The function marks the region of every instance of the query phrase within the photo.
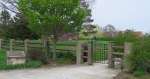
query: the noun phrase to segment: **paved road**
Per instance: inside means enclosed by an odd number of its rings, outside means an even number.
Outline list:
[[[0,74],[0,79],[112,79],[116,74],[117,76],[118,71],[116,70],[109,69],[108,70],[107,65],[103,64],[98,64],[98,63],[91,66],[67,66],[63,67],[49,68],[33,69],[25,70],[21,70],[5,71],[1,71]]]

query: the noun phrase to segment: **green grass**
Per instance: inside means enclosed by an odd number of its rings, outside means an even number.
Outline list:
[[[7,60],[6,59],[6,52],[4,50],[0,50],[0,65],[5,65]]]

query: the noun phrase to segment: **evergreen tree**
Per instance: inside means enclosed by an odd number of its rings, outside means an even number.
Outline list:
[[[15,39],[23,40],[28,39],[37,39],[40,37],[35,33],[33,32],[27,27],[28,23],[24,16],[23,15],[18,13],[19,14],[15,14],[17,15],[13,18],[13,23],[12,21],[11,26],[13,27],[9,28],[9,32],[6,33],[6,37],[8,38]]]
[[[0,37],[5,37],[5,33],[8,32],[9,27],[10,28],[12,21],[11,17],[8,11],[7,10],[3,9],[0,14],[0,32],[1,36]]]
[[[11,17],[10,13],[6,10],[5,9],[3,10],[2,11],[0,15],[0,36],[1,38],[10,39],[17,39],[21,40],[28,39],[38,39],[39,37],[39,36],[30,30],[27,26],[28,24],[26,20],[23,15],[19,13],[17,14],[15,15],[17,16]]]

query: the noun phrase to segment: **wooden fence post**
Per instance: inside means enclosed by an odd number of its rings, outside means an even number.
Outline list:
[[[109,68],[113,68],[114,67],[113,58],[112,51],[113,53],[112,48],[112,43],[109,43],[108,46],[108,66]]]
[[[2,39],[0,39],[0,49],[2,49]]]
[[[123,65],[123,69],[124,71],[128,71],[128,68],[126,63],[125,62],[127,57],[131,52],[132,48],[132,44],[130,43],[125,43],[124,46],[124,55],[123,60],[124,58]]]
[[[28,51],[28,41],[30,40],[27,39],[25,40],[24,41],[24,50],[26,54]]]
[[[48,61],[47,54],[47,44],[46,46],[47,42],[45,39],[42,40],[43,44],[43,48],[44,56],[45,61]]]
[[[125,43],[125,44],[124,48],[125,47],[124,51],[126,57],[129,53],[130,54],[132,48],[131,47],[131,43]]]
[[[28,51],[28,44],[29,40],[27,39],[25,40],[24,41],[24,50],[26,54]]]
[[[26,55],[26,60],[30,59],[29,58],[28,51],[28,44],[29,40],[27,39],[25,40],[24,41],[24,51]]]
[[[88,44],[88,64],[91,65],[93,64],[93,58],[92,60],[93,56],[92,58],[94,50],[93,43],[94,45],[94,39],[93,41],[92,39],[90,44]]]
[[[10,52],[14,51],[13,50],[13,43],[14,39],[11,39],[10,42]]]
[[[53,43],[53,47],[52,58],[55,62],[57,57],[56,54],[56,45],[57,47],[56,43]]]
[[[88,64],[91,65],[93,64],[92,59],[92,55],[93,51],[92,48],[92,44],[88,44]]]
[[[82,58],[81,60],[82,50],[82,46],[81,42],[78,42],[77,46],[76,47],[76,64],[79,65],[81,64]]]

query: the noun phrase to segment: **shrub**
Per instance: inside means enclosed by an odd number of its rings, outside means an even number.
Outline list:
[[[116,44],[121,45],[122,45],[126,42],[132,42],[133,43],[138,41],[142,38],[140,37],[135,35],[134,32],[135,31],[127,31],[124,33],[120,33],[111,40],[115,41]]]
[[[150,71],[150,37],[144,37],[143,39],[135,43],[134,42],[133,49],[133,50],[131,54],[129,55],[127,60],[128,62],[129,69],[136,74],[140,74],[148,72],[150,73],[149,69]]]
[[[65,65],[70,64],[74,64],[74,62],[73,61],[69,59],[68,59],[61,58],[57,59],[56,63],[59,65]]]
[[[6,60],[7,62],[6,57],[6,52],[4,50],[0,50],[0,65],[6,64]]]
[[[142,69],[136,69],[138,70],[134,71],[133,75],[134,73],[134,77],[135,75],[137,77],[142,76],[147,73]]]
[[[76,60],[75,61],[76,57],[73,53],[68,51],[69,52],[58,52],[57,55],[57,60],[56,60],[58,64],[71,64],[75,62]]]
[[[44,64],[48,63],[47,62],[45,58],[45,53],[41,50],[43,49],[39,49],[35,48],[37,49],[34,48],[33,50],[33,48],[29,50],[27,55],[30,62],[30,60],[32,60],[36,61],[40,61]]]
[[[43,62],[37,61],[30,61],[26,63],[25,66],[27,68],[36,68],[41,67],[42,63]]]

